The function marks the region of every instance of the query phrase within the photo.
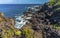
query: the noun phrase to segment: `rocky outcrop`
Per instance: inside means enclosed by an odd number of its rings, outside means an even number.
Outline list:
[[[58,24],[60,24],[60,19],[59,21],[60,17],[60,12],[59,14],[60,11],[55,9],[58,8],[60,7],[57,7],[53,5],[54,6],[49,6],[45,4],[42,6],[36,6],[38,7],[32,6],[34,7],[29,7],[27,11],[24,12],[25,16],[26,15],[32,14],[32,18],[29,20],[28,20],[31,25],[29,26],[35,31],[41,31],[39,30],[44,31],[40,33],[42,33],[42,35],[44,35],[45,32],[45,34],[46,36],[46,33],[49,34],[50,35],[51,33],[55,33],[56,31],[54,29],[54,32],[52,31],[53,25],[57,23]],[[40,38],[38,36],[40,35],[38,34],[39,35],[35,37]],[[43,30],[46,29],[47,31],[45,31]],[[46,32],[48,31],[50,31],[49,33]],[[45,37],[47,38],[47,36]],[[57,8],[55,8],[55,7],[56,7]],[[33,10],[35,11],[32,11]],[[28,25],[27,24],[27,26],[28,26]],[[53,36],[51,36],[51,37],[52,37]],[[42,36],[42,37],[43,37],[43,36]],[[49,36],[49,37],[50,37],[50,36]]]
[[[5,18],[3,13],[0,13],[0,28],[4,27],[7,28],[5,27],[12,25],[13,27],[15,23],[14,22],[13,18]]]

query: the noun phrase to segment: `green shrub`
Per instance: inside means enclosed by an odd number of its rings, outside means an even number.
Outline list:
[[[58,30],[60,30],[60,26],[58,24],[54,24],[54,28]]]
[[[15,35],[20,36],[21,35],[21,31],[15,31]]]
[[[60,5],[60,0],[48,0],[50,1],[46,4],[49,6],[54,5]]]
[[[49,6],[53,5],[55,2],[55,0],[48,0],[50,1],[46,4]]]
[[[58,2],[54,5],[59,6],[60,4],[60,2]]]
[[[27,28],[28,29],[25,29],[23,30],[23,34],[25,38],[33,38],[33,31],[32,30]]]

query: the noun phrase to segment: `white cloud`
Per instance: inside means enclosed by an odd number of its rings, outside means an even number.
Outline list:
[[[13,3],[13,0],[0,0],[0,4],[6,4]]]

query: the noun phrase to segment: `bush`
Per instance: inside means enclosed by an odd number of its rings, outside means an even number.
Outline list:
[[[58,30],[60,30],[60,26],[58,24],[54,24],[54,28]]]
[[[54,5],[60,5],[60,0],[56,1],[58,0],[48,0],[50,1],[46,4],[49,6]]]
[[[60,2],[58,2],[54,5],[59,6],[60,4]]]
[[[22,35],[21,34],[21,31],[17,30],[16,32],[15,30],[15,35],[18,36]]]
[[[26,28],[23,30],[23,34],[25,38],[33,38],[33,31],[30,29]]]
[[[14,35],[13,31],[10,29],[8,30],[7,31],[7,36],[10,37]]]
[[[55,2],[55,0],[48,0],[50,1],[46,4],[49,6],[52,6]]]

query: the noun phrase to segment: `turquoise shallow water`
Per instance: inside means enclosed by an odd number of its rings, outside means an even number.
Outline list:
[[[0,12],[3,12],[4,13],[6,17],[13,17],[17,14],[18,14],[22,15],[23,13],[23,11],[25,11],[27,7],[38,5],[41,5],[39,4],[0,4]]]

